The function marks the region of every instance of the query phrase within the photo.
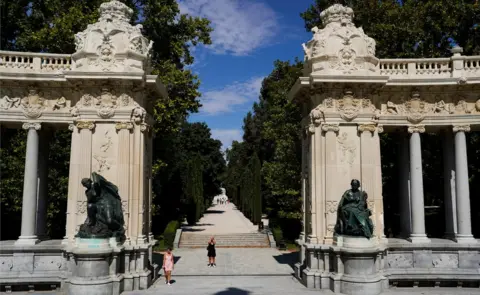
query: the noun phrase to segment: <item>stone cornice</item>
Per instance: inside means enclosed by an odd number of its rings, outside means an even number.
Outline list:
[[[408,132],[411,133],[424,133],[425,131],[425,125],[411,125],[413,126],[408,126]]]
[[[453,125],[453,132],[470,132],[471,128],[470,129],[470,125]]]

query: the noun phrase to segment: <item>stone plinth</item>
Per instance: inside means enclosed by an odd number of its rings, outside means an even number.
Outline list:
[[[75,247],[67,251],[72,257],[74,262],[72,265],[72,275],[67,281],[67,286],[68,294],[73,295],[79,294],[100,295],[118,295],[123,291],[120,282],[118,256],[123,251],[123,247],[119,247],[115,242],[110,239],[76,239],[76,243]]]
[[[336,257],[335,275],[333,277],[333,291],[340,293],[352,295],[361,294],[369,294],[373,295],[380,294],[388,285],[388,280],[382,273],[380,265],[381,254],[385,251],[378,244],[378,239],[369,239],[362,237],[356,237],[340,236],[335,239],[337,244],[342,246],[336,246],[332,247],[333,252]]]

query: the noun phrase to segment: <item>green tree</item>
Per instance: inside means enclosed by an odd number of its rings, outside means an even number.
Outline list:
[[[261,192],[262,194],[261,181],[261,164],[259,158],[255,152],[251,160],[251,164],[250,164],[253,174],[253,203],[254,201],[253,210],[253,223],[258,225],[261,221],[262,211],[262,197]]]

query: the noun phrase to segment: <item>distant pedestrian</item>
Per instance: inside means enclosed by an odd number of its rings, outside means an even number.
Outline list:
[[[171,285],[171,272],[173,271],[174,267],[174,257],[171,248],[168,248],[166,253],[164,254],[163,261],[163,268],[165,276],[166,281],[165,282],[166,284]]]
[[[209,267],[216,267],[215,259],[216,257],[216,253],[215,246],[216,242],[213,236],[209,240],[207,248],[207,253],[209,260],[208,268]]]

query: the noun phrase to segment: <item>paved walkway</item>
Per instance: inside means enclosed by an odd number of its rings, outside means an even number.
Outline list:
[[[249,220],[236,208],[234,204],[230,203],[229,204],[217,205],[210,207],[196,225],[192,226],[185,224],[182,225],[182,229],[187,232],[206,234],[222,234],[245,233],[257,232],[257,227]]]

